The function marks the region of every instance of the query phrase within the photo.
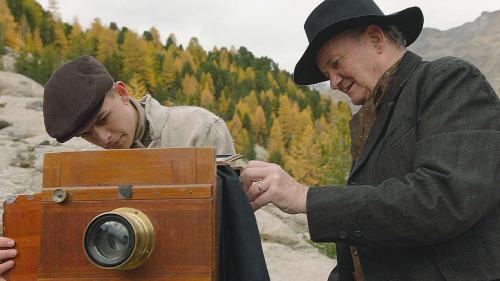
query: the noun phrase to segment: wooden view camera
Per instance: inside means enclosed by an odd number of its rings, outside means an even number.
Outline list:
[[[6,280],[55,280],[59,281],[82,280],[113,281],[117,280],[180,281],[207,281],[216,280],[216,265],[218,249],[216,218],[217,214],[217,193],[216,164],[214,150],[210,148],[165,148],[161,149],[142,149],[53,153],[45,154],[42,192],[31,196],[26,195],[10,196],[4,204],[4,236],[15,239],[18,252],[15,267],[6,274]]]

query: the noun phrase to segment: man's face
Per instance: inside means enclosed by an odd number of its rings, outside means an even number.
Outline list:
[[[104,100],[103,105],[95,121],[77,135],[89,142],[104,148],[107,149],[123,149],[132,147],[133,140],[138,123],[138,114],[136,110],[129,101],[125,89],[125,94],[121,93],[118,84],[117,89],[112,90],[113,92],[107,94]]]
[[[376,61],[377,53],[369,34],[365,31],[357,30],[351,30],[336,35],[322,45],[316,56],[316,61],[319,68],[325,76],[329,78],[331,88],[340,90],[349,96],[353,104],[360,105],[364,103],[371,94],[379,78],[377,75],[377,65]]]

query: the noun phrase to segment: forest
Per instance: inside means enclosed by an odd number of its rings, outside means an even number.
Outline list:
[[[178,43],[174,34],[170,34],[163,43],[159,31],[155,26],[141,33],[112,22],[105,25],[97,17],[88,28],[82,27],[77,19],[70,23],[61,21],[56,0],[50,1],[50,6],[46,11],[35,0],[0,0],[0,53],[13,52],[16,57],[16,71],[44,85],[56,68],[67,61],[82,55],[92,55],[102,62],[114,78],[125,82],[135,99],[149,94],[166,106],[193,105],[206,108],[225,120],[234,139],[237,152],[243,154],[248,161],[257,158],[256,151],[264,152],[268,161],[282,165],[297,180],[308,185],[344,184],[351,164],[349,125],[351,115],[350,108],[346,103],[333,101],[308,87],[295,85],[291,74],[279,68],[271,58],[254,56],[251,51],[243,47],[224,47],[205,50],[196,38],[191,38],[186,47]]]

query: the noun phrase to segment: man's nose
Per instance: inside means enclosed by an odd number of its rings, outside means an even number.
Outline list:
[[[337,74],[333,72],[332,71],[329,75],[330,79],[330,85],[331,89],[335,90],[339,89],[340,82],[342,81],[342,78]]]

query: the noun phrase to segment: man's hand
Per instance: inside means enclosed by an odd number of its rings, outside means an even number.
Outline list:
[[[4,260],[9,259],[14,257],[18,254],[16,249],[3,249],[6,248],[11,248],[15,245],[15,241],[9,238],[4,237],[0,237],[0,248],[4,248],[0,251],[0,281],[4,281],[6,280],[2,277],[4,273],[12,268],[15,264],[14,260],[10,260],[6,261]]]
[[[306,204],[307,194],[309,187],[300,184],[296,181],[278,165],[259,161],[250,161],[247,166],[240,175],[240,180],[254,210],[255,211],[271,202],[285,212],[290,214],[301,213],[306,213]]]

